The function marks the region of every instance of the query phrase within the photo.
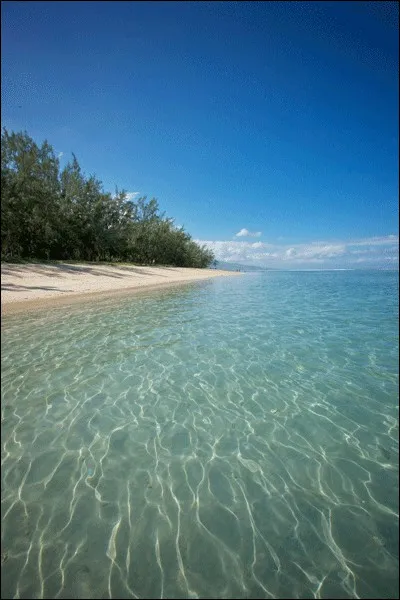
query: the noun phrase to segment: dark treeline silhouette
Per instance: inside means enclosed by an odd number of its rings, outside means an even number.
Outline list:
[[[114,195],[104,192],[102,183],[94,176],[87,177],[82,171],[75,154],[65,168],[60,171],[59,161],[51,145],[46,141],[39,147],[26,132],[10,133],[4,128],[1,137],[1,260],[32,259],[53,260],[122,261],[144,264],[154,264],[204,268],[213,263],[214,254],[204,246],[198,245],[184,229],[175,227],[173,220],[160,213],[157,199],[147,200],[146,195],[133,202],[125,191],[116,191]]]

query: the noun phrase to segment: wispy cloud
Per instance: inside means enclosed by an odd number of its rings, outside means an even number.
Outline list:
[[[303,268],[307,267],[332,268],[348,268],[365,266],[388,267],[397,267],[399,259],[399,236],[393,235],[374,237],[348,241],[323,241],[298,244],[285,244],[243,241],[198,241],[211,249],[215,254],[217,260],[247,264],[254,264],[267,267],[282,268]]]
[[[61,159],[63,157],[64,153],[63,152],[59,152],[58,157],[58,159]]]
[[[126,196],[127,198],[127,200],[131,201],[140,196],[140,192],[127,192]]]
[[[391,234],[392,235],[377,237],[373,237],[362,240],[350,241],[346,244],[349,246],[369,246],[373,247],[374,246],[386,246],[399,243],[399,239],[397,235]]]
[[[248,230],[244,228],[237,233],[236,233],[235,237],[259,237],[263,234],[260,232],[251,232]]]

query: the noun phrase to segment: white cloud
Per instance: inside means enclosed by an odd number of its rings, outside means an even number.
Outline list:
[[[361,240],[347,242],[348,246],[382,246],[395,244],[399,245],[399,239],[398,235],[391,234],[387,236],[373,237]]]
[[[288,258],[292,258],[296,257],[298,259],[305,258],[303,259],[320,258],[330,258],[343,255],[346,251],[346,246],[342,244],[327,244],[323,245],[319,244],[306,244],[290,248],[284,253]]]
[[[127,200],[131,201],[135,199],[136,197],[140,195],[140,192],[127,192],[126,196]]]
[[[399,248],[397,235],[366,238],[355,241],[322,241],[298,244],[268,243],[237,240],[233,241],[196,241],[209,247],[214,253],[217,259],[221,261],[251,264],[267,267],[281,268],[312,267],[317,265],[323,268],[348,268],[359,265],[382,266],[390,264],[395,266],[398,262]]]
[[[59,152],[58,157],[58,159],[61,159],[64,154],[63,152]]]
[[[244,228],[243,227],[236,235],[236,237],[260,237],[262,234],[262,232],[251,232],[248,230]]]

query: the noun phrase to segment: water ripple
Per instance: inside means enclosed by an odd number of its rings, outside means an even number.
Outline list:
[[[205,282],[185,289],[165,290],[132,299],[123,298],[3,318],[2,344],[2,597],[23,598],[393,598],[398,590],[398,404],[397,274],[383,273],[273,273]]]

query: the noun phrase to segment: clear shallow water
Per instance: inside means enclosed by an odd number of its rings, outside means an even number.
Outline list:
[[[2,598],[392,598],[398,595],[398,272],[279,272],[213,280],[180,288],[2,318]]]

